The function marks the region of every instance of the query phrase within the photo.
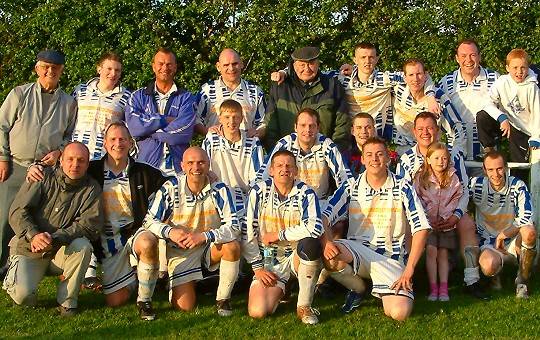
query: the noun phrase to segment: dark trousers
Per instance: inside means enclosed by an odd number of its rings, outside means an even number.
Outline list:
[[[476,120],[479,140],[484,147],[494,147],[499,145],[502,140],[502,133],[500,129],[500,123],[484,111],[477,112]],[[517,162],[524,163],[528,162],[529,154],[529,150],[528,141],[530,136],[517,129],[510,123],[509,154],[510,152],[509,159],[512,162]],[[528,170],[516,169],[511,172],[516,176],[528,183]]]

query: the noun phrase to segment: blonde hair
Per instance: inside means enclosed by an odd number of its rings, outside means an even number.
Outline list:
[[[446,169],[444,170],[441,182],[439,184],[441,188],[445,188],[449,186],[451,182],[451,175],[450,170],[453,165],[450,158],[450,154],[445,144],[438,142],[434,142],[429,145],[426,155],[426,158],[417,175],[418,182],[424,189],[428,189],[432,185],[430,179],[431,174],[432,175],[433,171],[431,166],[427,160],[435,151],[440,150],[444,150],[448,158],[448,164]]]

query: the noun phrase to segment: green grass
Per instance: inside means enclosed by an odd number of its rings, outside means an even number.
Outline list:
[[[533,278],[531,286],[532,295],[528,301],[517,300],[514,296],[513,278],[516,268],[508,266],[504,272],[503,282],[504,290],[493,294],[490,302],[481,302],[461,293],[459,272],[453,275],[450,290],[451,302],[427,302],[424,268],[418,267],[418,279],[415,285],[417,290],[414,311],[410,319],[403,323],[395,322],[384,316],[380,300],[369,296],[358,310],[349,315],[342,315],[339,309],[343,299],[341,295],[332,300],[316,298],[314,305],[321,311],[320,324],[306,327],[295,318],[295,294],[291,303],[279,306],[275,315],[263,320],[253,320],[246,315],[247,292],[233,296],[234,315],[229,318],[220,318],[215,314],[213,297],[205,295],[200,297],[197,309],[191,313],[173,311],[167,301],[167,294],[162,291],[155,292],[154,303],[159,318],[154,322],[144,322],[139,320],[134,302],[120,308],[114,309],[104,307],[104,299],[101,294],[85,291],[81,293],[79,304],[81,313],[70,319],[59,318],[55,310],[55,290],[56,278],[46,278],[42,283],[39,294],[39,308],[15,307],[4,291],[0,293],[0,338],[25,337],[54,338],[143,338],[156,337],[197,339],[262,338],[270,339],[291,338],[399,338],[501,338],[536,338],[540,332],[540,284]]]

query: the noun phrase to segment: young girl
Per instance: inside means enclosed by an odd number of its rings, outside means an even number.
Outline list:
[[[443,143],[435,142],[429,146],[424,164],[415,177],[414,186],[421,200],[433,230],[428,237],[426,249],[426,264],[430,288],[429,301],[448,301],[448,276],[449,272],[448,251],[456,247],[456,238],[455,225],[445,228],[441,224],[451,217],[458,204],[459,199],[463,194],[463,188],[450,161],[449,151]],[[439,285],[437,285],[437,273],[439,277]]]

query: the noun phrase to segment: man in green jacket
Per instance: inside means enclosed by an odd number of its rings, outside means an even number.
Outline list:
[[[331,139],[343,150],[349,142],[350,132],[350,121],[347,102],[344,98],[344,89],[337,79],[327,74],[322,74],[319,70],[319,49],[315,47],[303,47],[296,50],[291,54],[292,60],[289,66],[289,75],[282,84],[272,83],[267,111],[265,116],[266,132],[264,140],[267,150],[271,150],[279,139],[293,132],[295,119],[298,112],[303,108],[309,107],[317,111],[321,117],[320,132]]]
[[[3,287],[15,302],[20,305],[35,305],[37,301],[37,287],[45,274],[62,275],[62,279],[58,286],[57,295],[58,309],[62,316],[70,316],[76,313],[79,289],[89,262],[92,251],[91,241],[95,241],[99,238],[103,223],[103,216],[101,198],[101,189],[96,181],[86,174],[89,163],[89,152],[87,147],[79,142],[72,142],[66,146],[60,160],[61,168],[45,168],[43,181],[24,184],[17,194],[9,212],[9,222],[16,234],[10,242],[10,263]]]

